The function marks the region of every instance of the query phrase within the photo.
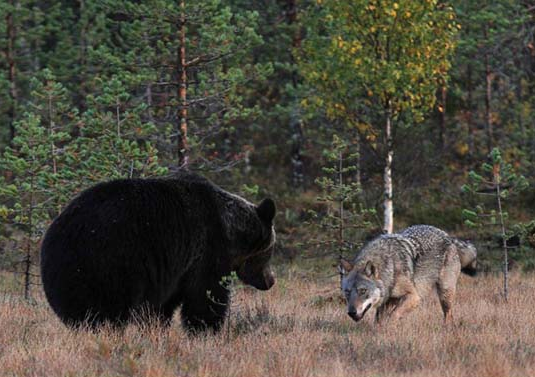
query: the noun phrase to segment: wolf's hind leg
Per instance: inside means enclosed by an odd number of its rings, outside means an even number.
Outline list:
[[[444,322],[450,322],[453,320],[452,309],[456,288],[446,289],[447,290],[438,289],[439,300],[441,305],[444,316]]]
[[[437,284],[437,292],[444,316],[445,322],[451,322],[453,318],[452,313],[452,308],[455,298],[457,281],[460,274],[461,266],[458,254],[455,248],[446,251],[444,264],[441,270]]]

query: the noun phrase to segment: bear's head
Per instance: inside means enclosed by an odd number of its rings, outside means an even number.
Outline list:
[[[234,234],[233,244],[236,249],[236,256],[234,262],[234,268],[239,278],[245,283],[261,290],[269,290],[273,285],[275,280],[269,264],[272,255],[275,242],[275,234],[273,226],[273,222],[276,211],[275,203],[270,199],[265,199],[257,206],[249,207],[249,213],[244,227],[239,227]]]

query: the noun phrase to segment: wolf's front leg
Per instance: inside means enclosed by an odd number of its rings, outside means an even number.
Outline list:
[[[385,320],[390,317],[395,310],[396,308],[399,304],[401,299],[399,298],[389,298],[385,303],[378,307],[376,312],[375,319],[376,324],[380,324]]]
[[[392,314],[392,318],[396,321],[400,320],[402,318],[420,304],[421,300],[419,295],[416,290],[412,290],[400,299],[399,304],[395,308]]]

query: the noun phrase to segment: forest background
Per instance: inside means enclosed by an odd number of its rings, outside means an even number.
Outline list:
[[[97,182],[114,178],[161,176],[185,167],[204,174],[226,189],[256,201],[268,195],[277,201],[278,260],[287,263],[335,262],[340,253],[351,257],[362,243],[380,233],[422,223],[434,225],[460,237],[473,239],[479,249],[481,271],[500,271],[503,242],[494,195],[497,176],[502,182],[509,267],[527,271],[535,269],[535,124],[535,5],[528,1],[349,1],[252,1],[230,0],[179,1],[155,0],[141,2],[96,0],[60,1],[1,0],[0,5],[0,265],[2,286],[13,286],[30,296],[33,284],[38,284],[38,248],[46,227],[75,194]],[[520,174],[526,179],[517,195],[511,195]],[[500,176],[502,161],[514,175]],[[335,273],[334,269],[312,263],[310,267]],[[490,152],[499,147],[499,162]]]

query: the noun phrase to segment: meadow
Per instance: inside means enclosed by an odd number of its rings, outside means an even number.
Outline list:
[[[218,335],[190,337],[182,330],[178,313],[169,329],[141,322],[120,331],[107,328],[94,332],[84,330],[70,331],[55,316],[40,293],[33,304],[7,294],[0,298],[0,376],[28,377],[47,376],[140,376],[152,377],[183,376],[303,377],[312,376],[451,376],[535,376],[535,321],[533,313],[535,306],[535,276],[518,273],[513,274],[510,284],[510,299],[505,303],[501,295],[501,277],[493,274],[460,278],[453,323],[444,325],[438,302],[434,294],[401,322],[375,325],[370,316],[359,323],[352,322],[345,312],[345,306],[338,290],[337,277],[313,278],[303,270],[292,268],[279,271],[277,284],[267,293],[245,288],[236,289],[229,321]]]

